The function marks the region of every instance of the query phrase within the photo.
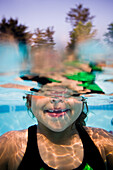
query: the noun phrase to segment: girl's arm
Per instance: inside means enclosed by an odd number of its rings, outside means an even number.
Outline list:
[[[26,133],[21,131],[11,131],[6,133],[1,136],[0,137],[0,170],[17,170],[18,167],[22,159],[25,152],[26,146],[26,138],[24,137]]]

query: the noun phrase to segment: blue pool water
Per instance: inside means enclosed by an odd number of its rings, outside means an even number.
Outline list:
[[[6,88],[0,87],[0,135],[1,135],[6,132],[12,130],[19,130],[27,128],[31,125],[33,124],[37,124],[37,120],[31,116],[30,112],[29,114],[25,105],[25,101],[23,99],[23,95],[24,97],[27,92],[27,91],[14,88]],[[113,96],[108,93],[104,94],[106,95],[100,94],[93,94],[87,97],[87,99],[89,110],[88,116],[86,120],[87,127],[88,126],[97,127],[106,129],[108,131],[113,131]],[[25,81],[19,81],[15,79],[20,76],[18,73],[14,73],[16,74],[2,75],[0,75],[0,84],[12,83],[17,84],[25,85],[35,87],[37,87],[37,83]]]

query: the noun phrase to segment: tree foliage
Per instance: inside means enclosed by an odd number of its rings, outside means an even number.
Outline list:
[[[88,23],[84,24],[80,21],[76,27],[76,29],[75,27],[71,33],[70,31],[70,37],[71,41],[72,42],[68,43],[68,48],[73,49],[75,48],[75,44],[78,43],[85,41],[92,38],[95,34],[96,32],[96,30],[93,30],[92,32],[92,23],[90,22],[86,22]]]
[[[54,32],[53,27],[48,27],[47,29],[43,30],[42,30],[38,28],[36,30],[32,35],[29,31],[28,33],[27,30],[28,27],[24,25],[18,23],[18,19],[15,19],[11,18],[8,20],[5,19],[7,18],[3,18],[1,22],[0,23],[0,40],[4,40],[8,41],[10,39],[12,40],[13,39],[20,43],[20,42],[23,43],[28,43],[36,47],[49,47],[53,48],[54,44],[55,45],[53,36],[54,34]]]
[[[108,44],[113,45],[113,23],[112,23],[108,25],[108,32],[104,34],[105,38],[105,40]]]
[[[94,18],[94,16],[90,16],[90,12],[88,8],[83,8],[83,5],[81,4],[77,5],[76,4],[76,8],[70,8],[72,9],[68,12],[67,16],[68,15],[66,18],[66,21],[71,23],[73,27],[76,27],[80,21],[84,24],[90,21]]]
[[[33,42],[35,47],[48,47],[53,48],[54,44],[55,45],[53,36],[54,34],[54,32],[53,27],[48,27],[48,28],[44,30],[42,28],[42,30],[38,28],[36,30],[34,34],[35,36],[35,38],[33,38]]]
[[[27,30],[27,26],[23,25],[18,23],[18,19],[15,19],[11,18],[8,20],[5,19],[7,18],[3,18],[0,24],[0,40],[4,40],[5,37],[6,41],[11,35],[16,41],[25,43],[28,42],[28,41],[31,37],[32,36],[29,32],[25,31]]]
[[[97,30],[92,31],[93,26],[91,21],[94,17],[95,16],[90,16],[90,13],[88,8],[84,8],[82,4],[78,4],[80,5],[76,5],[76,8],[71,8],[71,9],[67,15],[69,16],[66,19],[66,21],[70,22],[72,24],[73,28],[73,29],[70,33],[70,42],[68,42],[67,48],[69,51],[73,51],[74,50],[77,43],[80,42],[81,42],[88,39],[93,37],[95,35],[96,31]]]

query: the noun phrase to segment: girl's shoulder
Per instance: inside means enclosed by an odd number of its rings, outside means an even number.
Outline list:
[[[95,144],[99,147],[103,147],[103,148],[108,150],[108,148],[112,148],[110,149],[113,150],[113,134],[112,134],[109,132],[105,130],[100,128],[88,127],[84,127],[87,132]]]
[[[101,128],[89,127],[85,126],[84,128],[92,139],[102,139],[100,140],[105,139],[107,139],[108,138],[112,140],[113,140],[113,135],[109,132],[108,131]]]
[[[1,136],[0,137],[0,168],[2,169],[6,169],[3,167],[6,167],[7,163],[10,167],[11,165],[10,169],[16,169],[21,161],[26,149],[27,143],[27,136],[28,138],[27,131],[29,130],[22,130],[18,131],[13,131],[7,132]],[[12,167],[13,165],[15,167]]]
[[[110,167],[107,169],[113,169],[113,135],[107,131],[103,129],[99,128],[85,127],[86,130],[93,141],[99,150],[102,157],[105,162],[107,162],[107,166]]]
[[[27,140],[28,136],[28,129],[24,129],[26,130],[16,130],[7,132],[0,136],[0,144],[3,140],[5,143],[9,142],[7,143],[15,142],[19,142],[20,141],[21,142]]]

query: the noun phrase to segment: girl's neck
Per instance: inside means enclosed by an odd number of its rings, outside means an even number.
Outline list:
[[[46,127],[41,123],[39,121],[37,131],[40,135],[41,134],[49,140],[50,142],[61,145],[70,145],[72,141],[73,137],[75,137],[75,134],[77,138],[79,137],[78,133],[76,129],[76,127],[74,124],[72,128],[72,125],[68,127],[68,128],[61,132],[55,132],[51,130]]]

